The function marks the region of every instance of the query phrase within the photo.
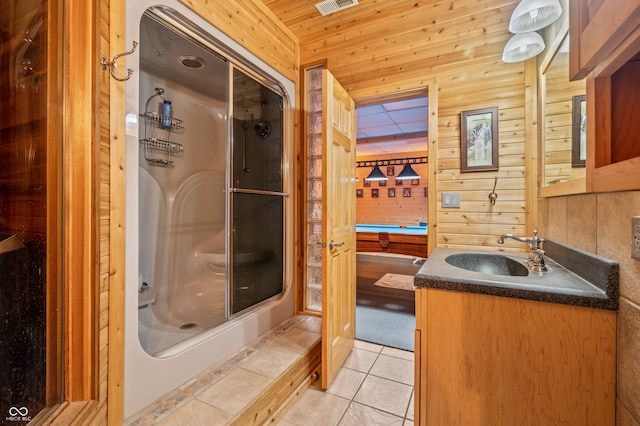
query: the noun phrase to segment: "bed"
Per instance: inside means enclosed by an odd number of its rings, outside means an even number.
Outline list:
[[[427,241],[428,235],[427,225],[415,226],[385,225],[365,224],[356,224],[357,242],[357,252],[378,252],[400,254],[426,258],[428,254],[428,245]]]

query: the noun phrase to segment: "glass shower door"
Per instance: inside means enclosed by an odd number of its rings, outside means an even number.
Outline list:
[[[232,180],[231,201],[231,245],[232,253],[231,286],[231,307],[234,314],[283,292],[284,288],[284,200],[282,172],[283,152],[283,97],[234,67],[233,76]]]

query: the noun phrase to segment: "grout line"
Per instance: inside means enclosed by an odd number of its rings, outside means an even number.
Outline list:
[[[336,424],[337,426],[341,423],[352,404],[359,404],[399,418],[403,420],[403,424],[412,420],[408,418],[409,410],[410,405],[415,392],[415,386],[384,377],[378,376],[371,373],[371,370],[382,354],[382,350],[387,346],[381,345],[383,349],[379,352],[371,352],[377,354],[375,359],[368,371],[364,372],[365,376],[356,391],[350,399],[342,398],[349,401],[349,403],[347,407]],[[402,416],[387,411],[375,406],[369,405],[363,402],[355,401],[355,398],[366,380],[370,376],[387,380],[407,386],[411,386],[411,392],[409,400]],[[361,372],[361,371],[346,367],[341,368],[357,372]],[[397,360],[406,361],[405,359],[396,357],[391,357]],[[361,348],[353,348],[356,349],[363,349]]]

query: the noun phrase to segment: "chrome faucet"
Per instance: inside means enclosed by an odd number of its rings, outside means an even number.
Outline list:
[[[544,238],[538,238],[538,230],[533,230],[533,237],[517,237],[510,234],[505,234],[498,238],[497,243],[502,244],[504,243],[505,237],[529,244],[530,253],[529,251],[528,261],[529,267],[536,272],[543,272],[547,270],[544,259],[544,251],[542,250],[541,245],[545,240]]]

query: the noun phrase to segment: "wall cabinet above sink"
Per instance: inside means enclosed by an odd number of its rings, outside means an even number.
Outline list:
[[[637,118],[640,114],[640,82],[637,77],[640,73],[640,0],[619,0],[615,1],[593,0],[571,0],[570,5],[570,30],[571,46],[570,71],[573,78],[586,77],[587,125],[587,192],[598,192],[640,189],[640,122]]]
[[[633,44],[640,34],[640,0],[617,0],[613,1],[597,0],[571,0],[569,4],[570,8],[571,46],[571,63],[570,72],[573,79],[580,79],[585,77],[592,71],[615,56],[619,56],[622,52],[616,51]]]

